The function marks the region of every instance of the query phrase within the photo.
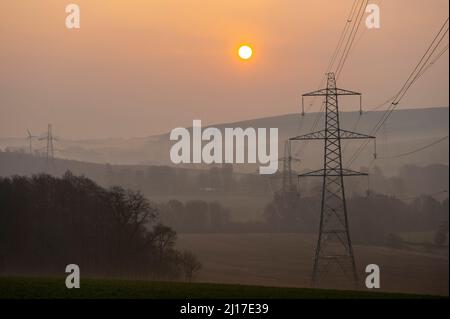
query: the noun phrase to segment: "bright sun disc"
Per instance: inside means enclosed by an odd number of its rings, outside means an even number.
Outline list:
[[[242,45],[239,49],[238,53],[240,58],[244,60],[247,60],[251,58],[253,54],[253,51],[251,47],[247,45]]]

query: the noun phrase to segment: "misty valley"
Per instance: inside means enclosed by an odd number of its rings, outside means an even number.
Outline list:
[[[222,260],[233,254],[223,243],[252,248],[244,255],[270,260],[274,257],[259,248],[272,246],[281,253],[300,239],[305,245],[305,253],[292,263],[302,262],[303,276],[297,278],[281,277],[277,283],[289,285],[290,280],[298,281],[298,285],[308,285],[300,278],[307,278],[312,257],[308,249],[316,237],[320,196],[320,181],[313,179],[294,187],[283,179],[283,170],[272,176],[235,172],[232,164],[193,169],[164,166],[122,166],[93,164],[57,159],[48,168],[45,158],[14,152],[0,152],[0,161],[3,174],[14,177],[0,179],[1,211],[24,211],[23,221],[29,223],[26,237],[19,229],[15,229],[9,216],[2,214],[3,236],[7,236],[2,249],[6,252],[0,264],[2,273],[60,273],[66,264],[78,262],[84,274],[91,276],[99,274],[118,277],[176,279],[188,281],[203,278],[215,281],[224,281],[224,276],[216,274],[220,266],[211,267],[209,263],[241,269],[226,280],[257,284],[261,281],[249,274],[243,279],[246,267],[234,258]],[[404,166],[396,176],[387,176],[378,168],[373,169],[369,188],[366,179],[348,180],[347,186],[350,221],[353,239],[357,250],[364,249],[382,260],[388,260],[381,248],[391,250],[407,262],[410,253],[442,257],[448,248],[448,201],[446,192],[438,191],[447,188],[448,166],[432,165],[427,167]],[[37,255],[21,255],[19,248],[32,238]],[[34,178],[13,176],[24,167],[36,169]],[[36,202],[34,198],[48,198],[38,208],[24,204]],[[24,189],[15,195],[25,197],[7,198],[13,189]],[[38,220],[28,220],[26,216],[34,215],[37,210],[40,216]],[[373,259],[364,258],[361,262],[374,263]],[[37,174],[41,169],[51,175]],[[98,199],[90,198],[89,194],[97,194]],[[266,284],[278,284],[267,279]],[[91,176],[92,180],[77,175]],[[284,253],[277,258],[288,258]],[[402,284],[405,290],[410,285]],[[133,266],[132,260],[139,264]]]
[[[245,129],[239,128],[224,128],[225,133],[223,137],[221,132],[218,128],[208,127],[202,133],[201,120],[194,120],[192,128],[192,139],[190,132],[185,128],[177,128],[172,130],[170,134],[170,140],[178,141],[171,147],[170,154],[170,159],[174,164],[178,164],[182,163],[186,164],[193,163],[217,164],[224,163],[230,164],[235,163],[245,163],[245,158],[247,158],[247,163],[257,163],[257,157],[260,164],[267,164],[267,166],[260,166],[259,169],[260,174],[274,174],[278,168],[278,128],[270,128],[269,133],[269,138],[267,139],[266,128],[261,128],[255,129],[250,127]],[[207,145],[202,145],[202,141],[208,141]]]
[[[163,318],[217,318],[221,317],[286,318],[307,316],[308,305],[325,316],[328,310],[334,317],[341,309],[308,301],[316,299],[448,299],[449,293],[449,25],[447,0],[405,0],[197,1],[66,1],[30,1],[0,0],[0,299],[19,299],[28,305],[30,299],[146,299],[142,302],[125,303],[127,316],[141,304],[145,314]],[[401,315],[421,302],[400,303]],[[13,311],[36,309],[33,301],[30,308],[13,303]],[[382,307],[370,307],[382,317],[388,312]],[[437,307],[424,304],[425,316]],[[115,312],[120,302],[102,308]]]

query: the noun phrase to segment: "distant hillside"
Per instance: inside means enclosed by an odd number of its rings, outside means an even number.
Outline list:
[[[70,140],[61,139],[57,144],[58,157],[96,163],[125,164],[142,164],[171,165],[169,154],[170,147],[174,144],[169,139],[169,133],[160,135],[140,138],[122,139]],[[425,109],[415,109],[399,110],[393,113],[386,125],[379,132],[377,138],[377,150],[379,157],[387,157],[411,151],[432,142],[441,137],[448,135],[449,127],[449,108],[427,108]],[[298,113],[231,123],[212,125],[222,130],[226,127],[259,127],[264,128],[275,127],[279,129],[280,147],[279,154],[283,153],[283,141],[290,137],[304,134],[310,131],[318,113],[308,113],[300,120]],[[392,160],[379,160],[376,164],[382,167],[385,172],[397,173],[399,167],[409,164],[422,166],[433,164],[448,164],[448,140],[426,151]],[[341,112],[341,127],[348,130],[353,130],[368,134],[384,113],[380,111],[364,113],[361,117],[358,112]],[[319,142],[296,142],[293,147],[293,154],[302,159],[302,166],[297,169],[316,168],[321,157],[323,145]],[[0,148],[27,149],[27,140],[23,138],[0,138]],[[367,165],[372,158],[374,151],[374,147],[371,143],[354,164],[354,168]],[[359,140],[348,144],[344,143],[344,163],[354,152],[360,144]],[[248,171],[254,171],[256,167],[240,166],[235,170]],[[322,115],[316,130],[323,129],[323,117]]]

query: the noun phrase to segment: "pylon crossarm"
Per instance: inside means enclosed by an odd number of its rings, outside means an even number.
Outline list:
[[[368,135],[354,132],[341,129],[340,130],[340,138],[343,139],[375,139],[375,137],[373,136]]]
[[[317,96],[336,95],[361,95],[361,93],[343,89],[335,88],[331,89],[322,89],[304,94],[302,96],[304,97],[313,96]]]
[[[342,89],[338,88],[336,88],[337,95],[362,95],[361,93],[349,90]]]
[[[336,130],[328,130],[328,138],[336,138],[339,136],[340,139],[375,139],[375,137],[373,136],[368,135],[354,132],[346,130],[340,129],[339,130],[335,129]],[[296,137],[290,138],[291,141],[298,140],[323,140],[327,138],[325,130],[321,130],[315,132],[302,135]]]
[[[312,96],[323,96],[327,95],[327,89],[321,89],[319,90],[307,93],[302,95],[303,97]]]
[[[320,170],[312,171],[308,172],[304,174],[299,174],[298,177],[315,177],[324,176],[323,171],[325,170],[321,169]]]
[[[322,131],[319,131],[302,135],[296,137],[290,138],[291,141],[296,140],[310,140],[321,139],[325,139],[325,130],[320,130]]]
[[[369,174],[347,169],[319,169],[321,170],[317,170],[298,175],[298,177],[321,177],[328,176],[332,177],[341,176],[366,176]]]
[[[345,176],[366,176],[369,174],[365,173],[356,171],[348,169],[342,169],[341,172],[342,170],[342,175]]]

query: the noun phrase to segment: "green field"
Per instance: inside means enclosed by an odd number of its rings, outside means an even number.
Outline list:
[[[82,279],[80,289],[67,289],[64,282],[65,278],[35,278],[1,277],[0,282],[0,299],[22,299],[73,298],[96,299],[120,298],[129,299],[191,299],[202,298],[211,299],[230,298],[243,299],[247,298],[266,299],[308,299],[323,298],[327,299],[348,298],[363,298],[367,299],[380,298],[399,298],[403,299],[416,298],[429,298],[429,296],[416,295],[366,292],[292,288],[252,286],[220,284],[200,283],[162,282],[129,280],[95,279]]]

